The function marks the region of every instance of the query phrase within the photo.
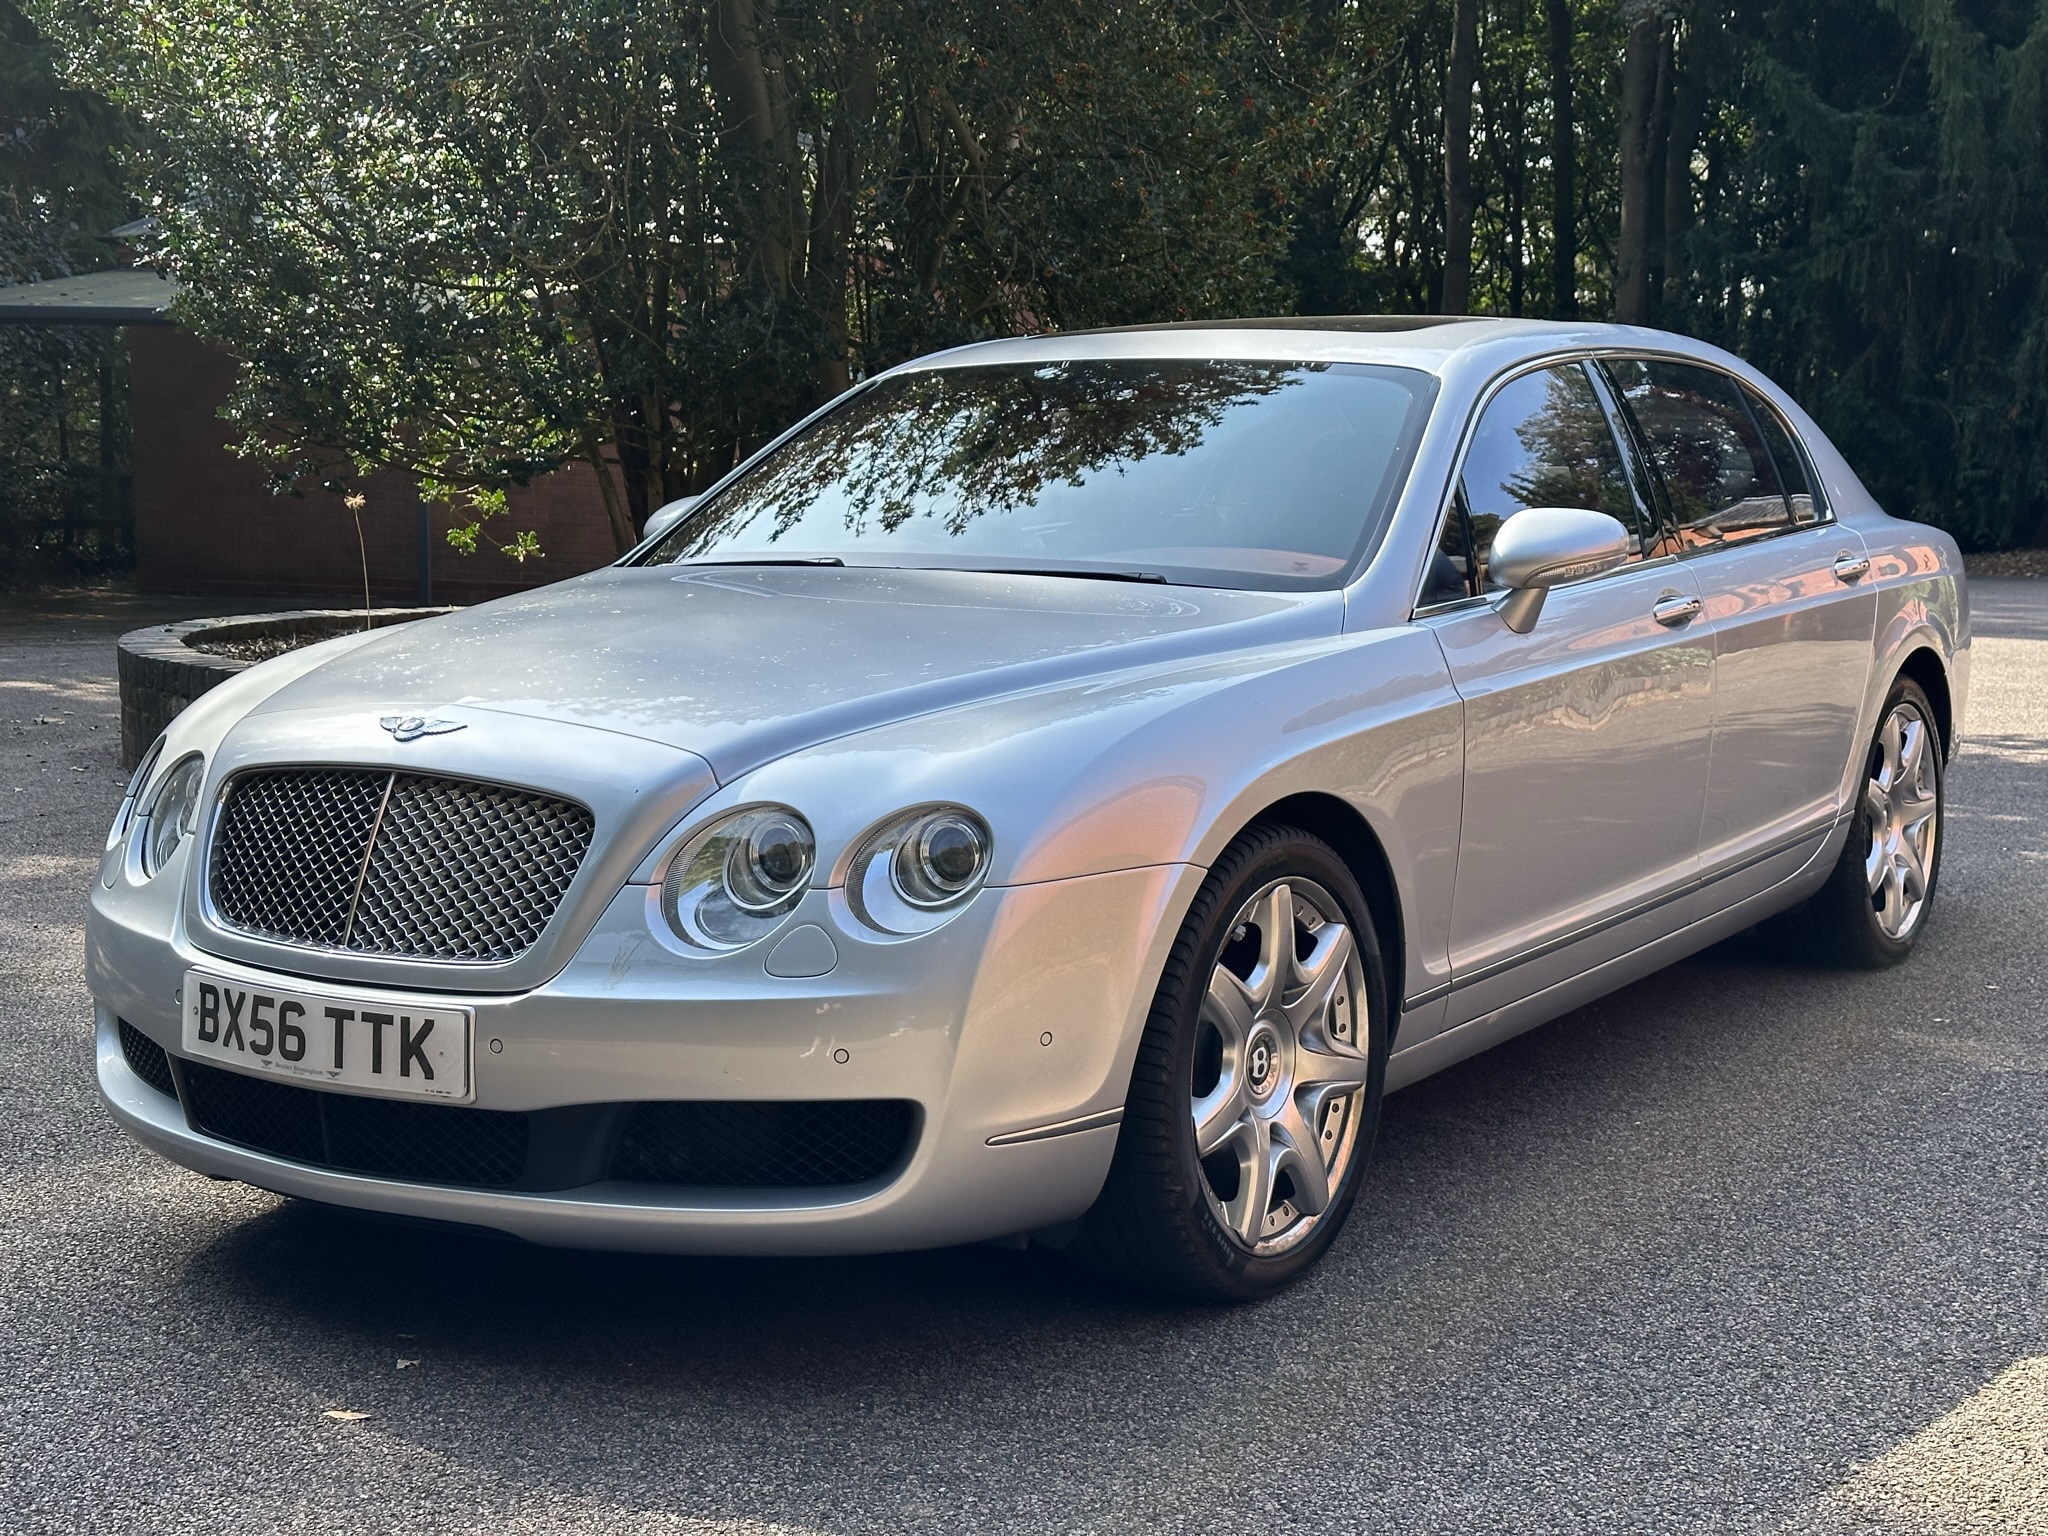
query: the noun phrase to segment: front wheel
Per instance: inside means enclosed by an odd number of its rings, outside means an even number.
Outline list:
[[[1926,922],[1934,896],[1943,841],[1945,807],[1941,740],[1931,705],[1919,685],[1903,677],[1892,685],[1867,754],[1855,824],[1835,870],[1805,907],[1817,956],[1827,962],[1858,968],[1878,968],[1898,964],[1909,955]]]
[[[1240,1301],[1271,1293],[1304,1271],[1333,1241],[1353,1202],[1377,1130],[1388,1032],[1381,952],[1365,901],[1350,870],[1326,843],[1293,827],[1261,824],[1239,837],[1211,870],[1173,946],[1140,1048],[1112,1172],[1075,1245],[1077,1256],[1129,1282],[1205,1300]]]

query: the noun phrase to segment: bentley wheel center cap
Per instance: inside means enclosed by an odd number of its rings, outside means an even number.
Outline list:
[[[1270,1025],[1260,1024],[1254,1028],[1247,1043],[1246,1058],[1246,1081],[1249,1092],[1254,1099],[1263,1100],[1271,1094],[1281,1076],[1281,1043],[1278,1033]]]

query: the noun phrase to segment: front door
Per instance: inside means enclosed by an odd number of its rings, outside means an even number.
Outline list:
[[[1434,628],[1465,711],[1466,778],[1451,931],[1452,994],[1442,1027],[1468,1022],[1673,931],[1684,922],[1708,780],[1714,670],[1711,637],[1697,615],[1701,593],[1623,462],[1615,432],[1583,366],[1574,363],[1525,374],[1505,384],[1485,406],[1469,448],[1445,536],[1438,580],[1460,565],[1470,582],[1463,595],[1439,588],[1421,620]],[[1488,593],[1484,556],[1500,523],[1528,506],[1585,506],[1620,518],[1636,535],[1630,563],[1603,577],[1553,590],[1532,632],[1518,636],[1502,622]]]

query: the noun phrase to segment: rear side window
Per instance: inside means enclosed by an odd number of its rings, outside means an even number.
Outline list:
[[[1745,385],[1743,391],[1773,458],[1790,507],[1794,525],[1807,526],[1826,520],[1827,512],[1825,501],[1805,455],[1772,405]]]
[[[1716,547],[1793,527],[1793,512],[1759,421],[1734,379],[1702,367],[1660,360],[1624,359],[1606,365],[1656,470],[1684,548]]]
[[[1631,487],[1614,429],[1582,364],[1572,363],[1528,373],[1506,383],[1484,407],[1468,449],[1456,496],[1424,584],[1423,603],[1432,604],[1485,593],[1490,587],[1485,565],[1493,539],[1503,521],[1530,507],[1574,507],[1606,512],[1631,532],[1631,559],[1639,560],[1656,536]]]

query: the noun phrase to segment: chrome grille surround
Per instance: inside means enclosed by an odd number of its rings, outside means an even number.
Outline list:
[[[355,954],[443,962],[494,963],[513,959],[532,946],[550,921],[588,851],[595,820],[584,806],[553,796],[460,778],[343,766],[245,770],[230,781],[213,831],[207,893],[212,915],[222,926],[261,939]]]

